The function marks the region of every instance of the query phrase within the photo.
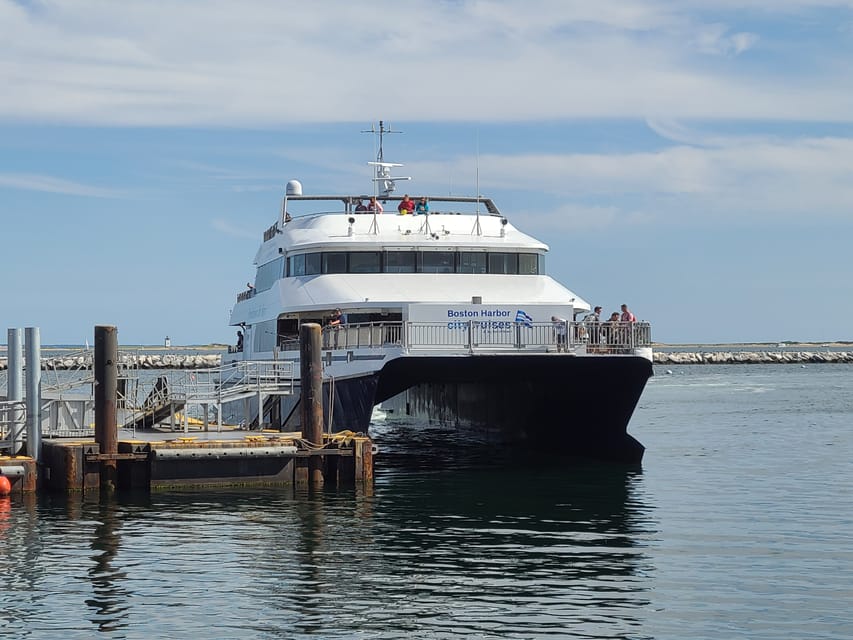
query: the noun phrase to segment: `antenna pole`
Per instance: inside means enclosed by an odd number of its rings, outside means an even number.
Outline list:
[[[479,176],[479,130],[477,130],[476,143],[475,185],[476,189],[476,211],[475,224],[472,230],[472,234],[482,235],[482,228],[480,222],[480,199]]]

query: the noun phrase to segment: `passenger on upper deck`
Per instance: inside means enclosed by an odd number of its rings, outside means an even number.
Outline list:
[[[621,304],[621,322],[636,322],[636,316],[631,312],[626,304]]]
[[[398,206],[398,212],[403,215],[406,215],[414,212],[415,206],[414,202],[409,198],[408,194],[405,194],[402,199]]]
[[[383,206],[377,200],[375,196],[371,196],[368,208],[368,212],[379,213],[383,213]]]
[[[429,205],[426,197],[421,197],[415,207],[415,214],[429,214]]]
[[[363,200],[359,199],[358,203],[354,209],[355,213],[365,213],[368,211],[367,207],[364,203]]]

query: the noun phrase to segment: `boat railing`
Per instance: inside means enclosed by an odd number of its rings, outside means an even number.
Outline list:
[[[402,322],[379,322],[374,323],[344,324],[324,327],[322,331],[322,349],[349,349],[385,347],[395,345],[402,345]],[[296,344],[298,350],[298,340]]]
[[[566,351],[609,354],[632,353],[636,348],[651,346],[651,324],[644,322],[591,323],[567,322],[559,328],[553,322],[539,323],[482,320],[478,319],[435,323],[417,322],[393,322],[350,324],[324,327],[322,331],[322,348],[326,350],[346,350],[398,346],[409,351],[423,350],[464,349],[470,351],[560,351],[563,347]],[[292,346],[298,350],[298,342]]]

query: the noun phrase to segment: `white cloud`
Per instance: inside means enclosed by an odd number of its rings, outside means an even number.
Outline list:
[[[123,192],[117,190],[92,186],[50,176],[18,173],[0,173],[0,187],[31,191],[45,192],[77,196],[104,198],[116,198],[123,197]]]
[[[488,155],[479,157],[480,191],[491,194],[500,189],[542,195],[561,204],[526,211],[531,229],[548,227],[555,230],[603,228],[619,225],[703,225],[716,222],[738,225],[747,222],[802,223],[806,215],[810,221],[853,219],[853,139],[836,137],[806,137],[787,139],[775,137],[706,135],[673,125],[680,137],[714,143],[703,147],[680,143],[655,151],[633,152],[551,154]],[[462,176],[470,173],[472,158],[460,157],[441,163],[414,163],[409,166],[421,183],[446,184],[448,174]]]
[[[851,120],[853,93],[849,70],[831,62],[832,55],[799,58],[796,70],[781,59],[772,67],[731,66],[730,57],[742,58],[758,40],[753,18],[772,15],[757,3],[730,3],[724,8],[711,2],[673,3],[651,0],[619,0],[597,4],[581,1],[543,0],[521,3],[495,0],[378,2],[369,7],[340,0],[295,5],[252,0],[237,4],[220,0],[199,4],[160,0],[115,3],[98,0],[41,3],[31,10],[9,0],[0,0],[0,21],[5,27],[0,44],[0,85],[5,87],[0,116],[6,119],[94,124],[267,126],[287,122],[324,121],[371,121],[379,109],[396,120],[503,120],[586,117],[694,117]],[[783,1],[781,10],[807,12],[817,7],[846,7],[848,2]],[[749,31],[737,24],[751,18]]]
[[[257,236],[256,230],[251,230],[235,226],[229,222],[220,218],[211,220],[211,226],[219,232],[229,236],[238,238],[255,239]]]

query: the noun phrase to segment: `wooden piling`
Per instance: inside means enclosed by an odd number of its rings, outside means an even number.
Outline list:
[[[300,334],[301,415],[302,437],[312,445],[319,447],[323,445],[322,367],[321,358],[321,329],[318,323],[306,323],[301,325]],[[308,460],[308,482],[313,485],[321,485],[323,481],[323,460],[321,456],[310,456]]]
[[[95,440],[100,450],[100,486],[102,490],[112,491],[116,489],[117,469],[116,455],[118,451],[116,414],[117,404],[117,377],[118,353],[117,330],[115,326],[96,326],[94,338],[94,373],[95,387],[94,391],[95,411]]]

